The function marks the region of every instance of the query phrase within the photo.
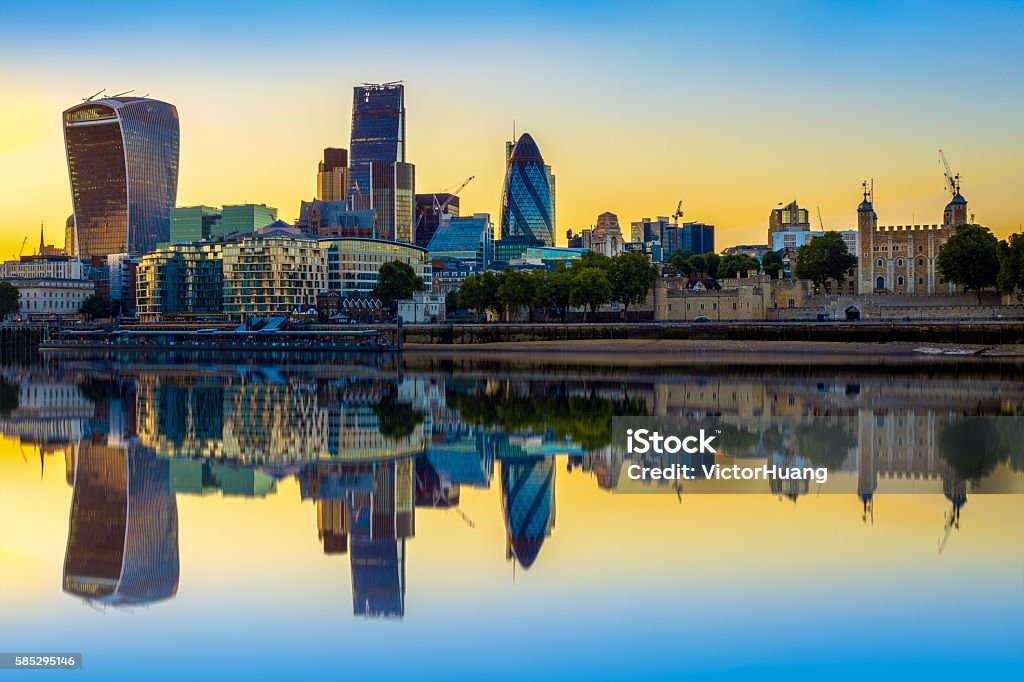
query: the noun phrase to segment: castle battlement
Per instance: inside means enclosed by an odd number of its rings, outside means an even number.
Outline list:
[[[894,226],[890,225],[877,226],[874,232],[894,232],[917,231],[937,231],[942,229],[946,226],[938,224],[924,224],[920,225],[898,225]]]

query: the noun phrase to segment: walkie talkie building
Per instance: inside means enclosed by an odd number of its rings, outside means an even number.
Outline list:
[[[78,254],[84,261],[96,256],[124,253],[142,254],[151,251],[157,243],[169,240],[171,208],[175,206],[179,160],[179,122],[176,108],[168,103],[140,97],[111,97],[84,102],[63,112],[64,135],[75,220]]]

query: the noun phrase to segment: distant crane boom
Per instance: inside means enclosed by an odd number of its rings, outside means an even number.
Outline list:
[[[945,185],[948,192],[953,196],[959,193],[960,179],[959,174],[953,174],[943,149],[939,148],[939,155],[944,168]]]
[[[820,210],[820,206],[818,206],[817,208],[816,206],[817,212],[820,227],[824,233],[825,229]]]
[[[683,217],[684,213],[683,208],[683,203],[681,199],[677,205],[676,211],[673,213],[672,218],[677,225],[679,220]]]

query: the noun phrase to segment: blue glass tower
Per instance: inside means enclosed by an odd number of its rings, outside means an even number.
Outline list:
[[[168,241],[170,232],[170,211],[175,206],[179,163],[179,122],[176,108],[168,103],[140,97],[110,97],[85,102],[63,112],[64,135],[74,211],[79,256],[83,259],[122,253],[142,254],[153,250],[157,243]]]
[[[521,460],[501,461],[501,492],[509,552],[526,570],[534,563],[545,540],[554,524],[554,456],[539,458],[525,458]]]
[[[365,84],[354,88],[350,150],[349,194],[355,209],[369,209],[369,196],[371,189],[370,164],[374,162],[405,163],[405,120],[404,87],[401,83]]]
[[[510,237],[525,237],[537,240],[548,246],[554,246],[554,225],[548,172],[538,147],[530,134],[524,133],[515,144],[508,162],[502,195],[501,234],[503,239]]]

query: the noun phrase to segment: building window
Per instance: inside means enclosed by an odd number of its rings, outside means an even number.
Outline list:
[[[897,279],[897,285],[900,286],[904,286],[904,277],[900,275]]]
[[[876,262],[876,266],[880,268],[881,267],[883,267],[883,261],[882,259],[878,259]]]
[[[917,261],[917,266],[919,267],[923,267],[925,266],[925,262],[923,258],[919,258]]]
[[[902,258],[898,258],[900,259],[897,259],[897,267],[898,267],[902,268],[904,265],[904,261]]]
[[[875,290],[881,290],[885,288],[885,282],[884,277],[876,277],[875,286]]]

